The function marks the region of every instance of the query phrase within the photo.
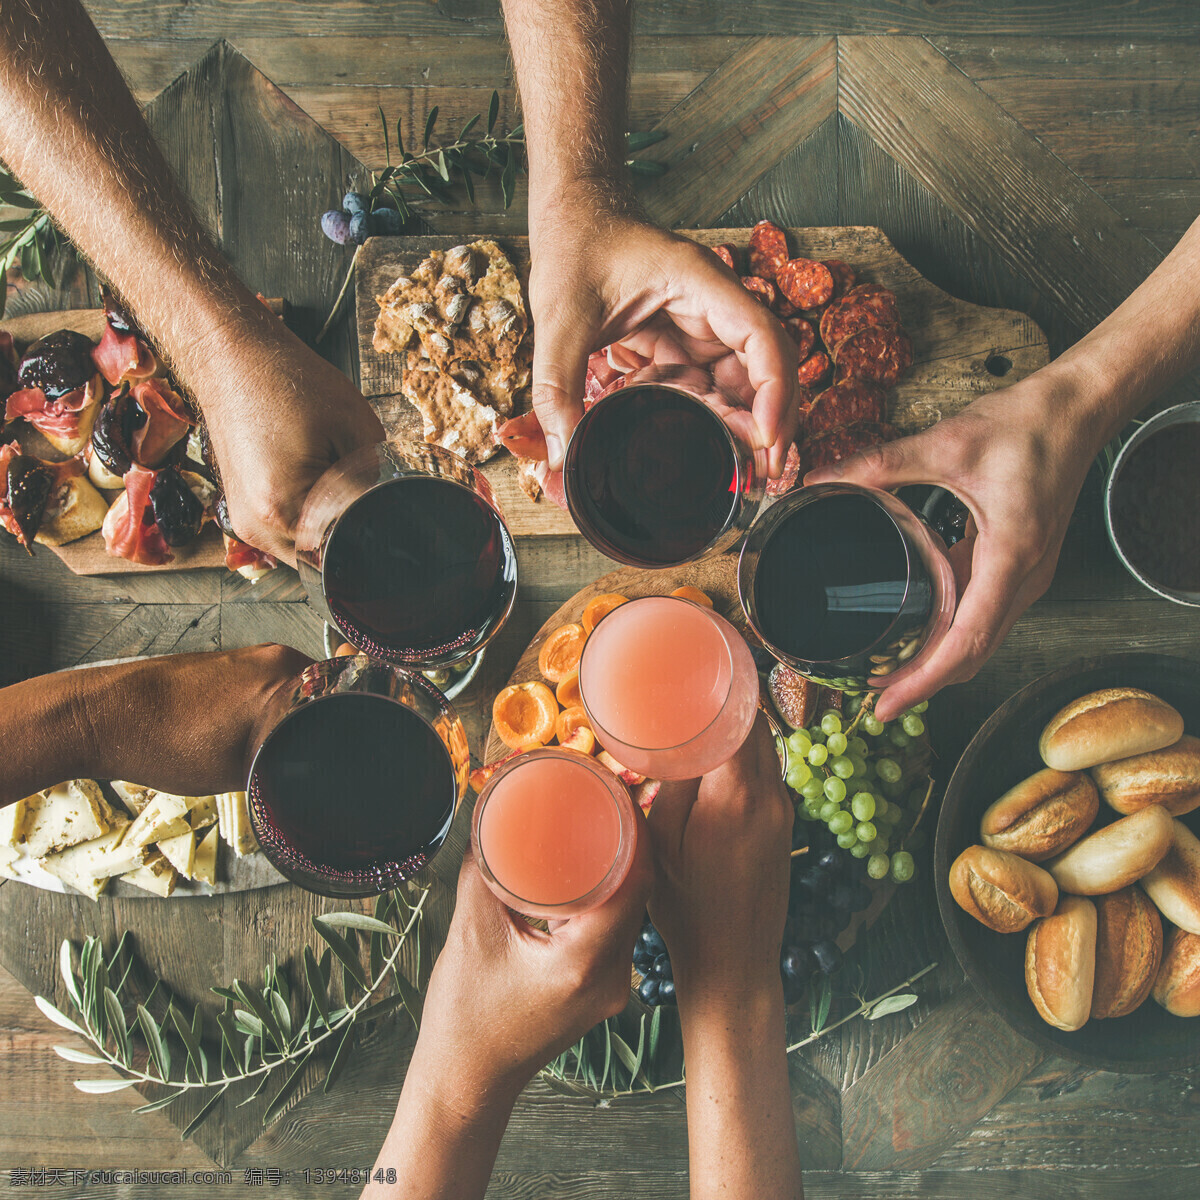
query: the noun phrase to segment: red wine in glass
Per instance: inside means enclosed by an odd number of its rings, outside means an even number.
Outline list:
[[[713,386],[707,373],[688,368],[649,368],[629,376],[628,381],[605,394],[590,407],[574,431],[565,456],[564,485],[569,510],[580,532],[604,554],[628,565],[656,568],[682,564],[722,547],[727,534],[737,535],[763,495],[751,453],[739,442],[711,400]],[[690,379],[693,373],[706,383],[707,392]]]
[[[480,650],[501,626],[515,602],[517,574],[515,549],[485,479],[460,458],[437,447],[407,443],[380,443],[341,460],[313,487],[297,527],[297,563],[312,602],[348,642],[372,656],[394,664],[432,668],[448,666]]]
[[[426,680],[370,660],[364,654],[312,665],[292,688],[268,702],[267,730],[253,759],[247,790],[253,828],[263,851],[282,874],[312,891],[335,896],[373,895],[393,887],[423,868],[445,841],[456,811],[468,761],[465,734],[453,711]]]

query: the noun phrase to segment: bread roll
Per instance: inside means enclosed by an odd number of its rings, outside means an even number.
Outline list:
[[[1058,890],[1053,879],[1041,868],[1010,853],[975,845],[968,848],[958,856],[950,870],[949,885],[955,901],[967,912],[989,928],[1002,933],[1017,932],[1026,928],[1033,919],[1052,913],[1058,898]]]
[[[1170,1013],[1180,1017],[1200,1017],[1200,936],[1176,928],[1168,937],[1157,978],[1152,993],[1155,1000]]]
[[[1091,774],[1105,801],[1118,812],[1129,814],[1151,804],[1159,804],[1176,818],[1200,807],[1200,739],[1185,734],[1172,746],[1093,767]]]
[[[1081,697],[1058,712],[1045,727],[1039,742],[1039,750],[1046,766],[1063,771],[1081,770],[1098,764],[1145,753],[1171,745],[1183,735],[1183,718],[1175,709],[1150,693],[1132,688],[1120,687],[1100,690]]]
[[[1036,922],[1029,931],[1026,952],[1025,974],[1028,993],[1039,1014],[1047,1023],[1066,1031],[1076,1031],[1085,1024],[1091,1012],[1095,976],[1097,920],[1095,905],[1089,900],[1076,896],[1062,896],[1053,914]]]
[[[1142,878],[1156,866],[1171,846],[1173,821],[1164,808],[1153,805],[1120,819],[1077,842],[1062,854],[1048,862],[1046,866],[1061,890],[1078,895],[1100,895],[1115,891]]]
[[[1097,1019],[1121,1017],[1133,1011],[1143,1003],[1153,987],[1162,957],[1163,941],[1162,922],[1156,909],[1141,890],[1132,886],[1096,899],[1097,925],[1095,979],[1090,1016]]]
[[[981,839],[988,848],[1004,850],[1034,862],[1040,862],[1064,850],[1085,834],[1095,819],[1099,808],[1099,795],[1090,778],[1086,774],[1045,769],[1036,773],[1004,794],[985,811],[981,823]]]
[[[1200,935],[1200,841],[1182,821],[1177,819],[1172,822],[1172,838],[1167,852],[1158,863],[1141,881],[1141,886],[1165,917],[1190,933]]]

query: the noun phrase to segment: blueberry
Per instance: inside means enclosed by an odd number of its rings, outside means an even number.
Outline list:
[[[781,954],[780,967],[781,974],[784,979],[801,980],[807,977],[810,972],[808,949],[804,944],[785,946]]]
[[[349,226],[349,239],[359,245],[363,244],[370,235],[369,216],[364,211],[351,215]]]
[[[842,952],[835,942],[828,940],[823,940],[814,943],[811,949],[812,957],[823,974],[829,975],[835,973],[840,967],[842,963]]]
[[[662,981],[659,986],[657,998],[659,1004],[674,1004],[676,1001],[675,983],[669,978]]]
[[[367,211],[368,200],[366,196],[356,191],[350,190],[344,196],[342,202],[342,206],[345,211],[351,215],[353,215]]]
[[[396,209],[389,207],[378,207],[370,215],[371,232],[376,235],[387,236],[392,236],[400,234],[402,229],[402,221],[399,213]]]
[[[642,982],[638,989],[638,995],[644,1003],[654,1006],[659,1002],[660,986],[660,981],[653,977],[647,976]],[[672,983],[672,993],[675,988]]]
[[[644,947],[639,940],[635,945],[633,956],[633,965],[643,975],[647,974],[654,960],[654,958]]]
[[[673,980],[673,972],[671,962],[669,958],[665,953],[655,958],[653,962],[653,970],[656,976],[661,980]]]
[[[653,957],[666,953],[665,943],[656,929],[652,925],[648,924],[643,927],[640,935],[640,939],[647,952]]]
[[[350,215],[342,210],[328,210],[321,216],[321,228],[326,237],[337,244],[344,245],[350,238]]]

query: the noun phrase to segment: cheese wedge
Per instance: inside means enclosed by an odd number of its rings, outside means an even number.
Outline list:
[[[218,819],[216,796],[210,795],[201,797],[188,798],[196,802],[190,807],[188,818],[192,829],[197,830],[205,828],[216,823]]]
[[[97,784],[91,780],[72,780],[25,799],[25,818],[18,845],[27,855],[36,858],[94,840],[104,834],[113,826],[114,812],[103,798]]]
[[[239,858],[258,850],[259,846],[252,829],[249,814],[247,793],[243,791],[228,793],[232,820],[232,836],[230,843]]]
[[[95,898],[103,891],[112,875],[141,864],[144,854],[131,864],[127,858],[108,859],[109,852],[119,844],[123,830],[118,829],[86,842],[47,856],[40,861],[42,868],[76,890]],[[115,871],[105,870],[115,862],[122,868]]]
[[[192,878],[213,885],[217,882],[216,871],[217,848],[219,839],[219,830],[214,825],[196,847],[195,851]]]
[[[7,806],[0,810],[0,845],[16,849],[23,830],[26,813],[26,800],[20,800]]]
[[[165,898],[170,896],[174,890],[178,876],[172,865],[161,854],[153,854],[141,867],[122,876],[122,880],[144,890]]]
[[[196,848],[196,835],[190,828],[187,832],[158,842],[158,849],[161,853],[182,876],[189,879],[193,878],[193,871]]]
[[[126,840],[134,845],[144,846],[189,832],[187,798],[169,793],[158,792],[136,818],[126,833]]]
[[[20,877],[11,869],[12,864],[22,857],[21,851],[10,845],[0,845],[0,876],[15,879]]]
[[[129,811],[130,815],[135,817],[141,813],[156,793],[153,789],[124,781],[112,780],[110,785],[125,808]]]

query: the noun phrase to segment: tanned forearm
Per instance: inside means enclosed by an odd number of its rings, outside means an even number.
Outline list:
[[[630,30],[630,0],[504,0],[503,5],[521,101],[529,159],[530,231],[535,238],[539,218],[563,197],[591,197],[624,212],[635,209],[624,165],[627,104],[626,99]]]
[[[691,1200],[799,1200],[803,1192],[787,1065],[785,1016],[781,984],[778,976],[734,997],[709,993],[703,979],[677,981],[687,1077],[687,1111]]]
[[[1200,365],[1200,219],[1196,220],[1161,264],[1116,310],[1051,365],[1051,371],[1073,374],[1081,386],[1075,392],[1087,398],[1089,429],[1093,446],[1098,450],[1156,395],[1182,375]]]
[[[107,48],[78,0],[0,0],[0,156],[54,217],[57,224],[117,290],[186,385],[220,345],[223,357],[238,352],[230,327],[270,344],[290,337],[236,277],[185,200]],[[205,402],[219,402],[215,392]]]

